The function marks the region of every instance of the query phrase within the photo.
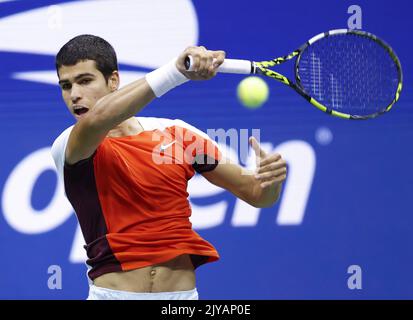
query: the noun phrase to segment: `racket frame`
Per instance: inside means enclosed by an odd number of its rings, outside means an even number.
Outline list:
[[[272,78],[291,87],[309,102],[318,109],[328,114],[344,119],[361,120],[374,118],[389,111],[398,100],[402,91],[403,75],[400,62],[396,54],[388,44],[373,34],[360,30],[336,29],[316,35],[305,43],[300,48],[285,56],[276,58],[272,60],[256,62],[252,61],[251,73],[261,75]],[[392,59],[395,63],[398,73],[398,85],[393,100],[383,109],[370,115],[354,115],[341,112],[329,108],[307,93],[302,86],[299,71],[299,65],[302,53],[310,46],[314,43],[326,37],[333,36],[340,34],[351,34],[366,37],[374,41],[383,47],[389,54]],[[283,75],[269,68],[279,65],[294,58],[296,57],[294,68],[295,82]]]

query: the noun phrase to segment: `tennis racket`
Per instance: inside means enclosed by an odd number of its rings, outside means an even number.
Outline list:
[[[367,119],[374,118],[389,111],[399,98],[402,88],[403,75],[400,62],[396,54],[389,45],[373,34],[358,30],[339,29],[319,34],[288,55],[271,60],[258,62],[245,60],[225,59],[223,64],[218,68],[218,72],[242,74],[257,74],[272,78],[291,87],[315,107],[328,114],[346,119]],[[268,68],[279,65],[295,58],[294,72],[295,82],[285,76]],[[185,61],[186,69],[191,72],[192,57],[188,56]]]

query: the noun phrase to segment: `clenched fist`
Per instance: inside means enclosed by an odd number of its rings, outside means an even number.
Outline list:
[[[177,58],[176,65],[177,69],[189,79],[192,80],[208,80],[212,78],[216,75],[218,67],[222,64],[225,58],[225,51],[214,51],[208,50],[202,46],[198,47],[194,46],[188,48]],[[186,70],[185,63],[185,59],[190,55],[192,58],[192,67],[193,71]]]

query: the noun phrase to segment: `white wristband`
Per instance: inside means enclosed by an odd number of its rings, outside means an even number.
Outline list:
[[[157,97],[160,97],[167,92],[177,86],[190,80],[184,76],[176,67],[176,59],[163,66],[147,74],[146,75],[146,80]]]

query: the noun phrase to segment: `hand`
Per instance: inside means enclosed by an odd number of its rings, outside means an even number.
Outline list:
[[[277,186],[283,182],[286,178],[287,172],[286,162],[282,159],[281,155],[276,153],[268,155],[264,150],[262,150],[257,141],[254,137],[250,137],[249,141],[255,153],[257,161],[257,168],[255,178],[260,181],[261,188],[266,188],[270,186]]]
[[[192,46],[194,47],[189,47],[177,58],[176,65],[177,69],[189,79],[192,80],[208,80],[212,78],[216,75],[218,67],[222,64],[225,58],[225,51],[214,51],[208,50],[202,46],[198,47]],[[191,55],[193,59],[193,65],[194,71],[187,71],[184,63],[187,56]]]

